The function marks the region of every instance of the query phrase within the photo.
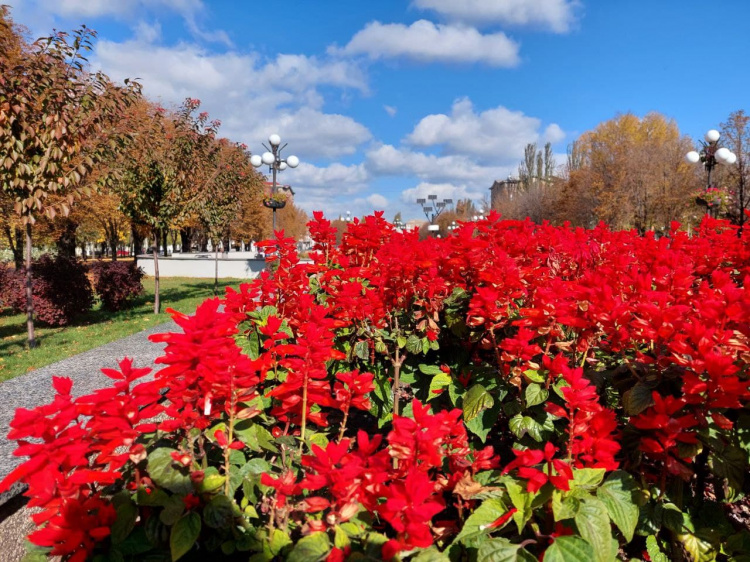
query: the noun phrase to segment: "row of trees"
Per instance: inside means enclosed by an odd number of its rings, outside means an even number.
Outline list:
[[[166,109],[142,97],[138,82],[113,83],[104,73],[91,71],[84,54],[91,49],[94,32],[85,27],[70,34],[61,32],[29,44],[22,30],[12,21],[7,6],[0,8],[0,227],[19,267],[24,247],[27,288],[27,322],[30,347],[35,345],[31,277],[34,228],[55,241],[61,253],[73,254],[80,238],[95,237],[106,240],[116,259],[118,243],[129,230],[137,248],[145,235],[152,240],[157,273],[154,311],[160,312],[158,281],[158,250],[160,241],[166,249],[167,232],[180,230],[184,247],[200,232],[217,246],[222,239],[226,248],[230,239],[256,240],[270,235],[271,211],[261,206],[266,190],[265,179],[251,167],[247,146],[218,137],[220,123],[199,110],[200,100],[187,99],[179,108]],[[307,217],[291,203],[282,215],[280,226],[293,236],[302,236]]]
[[[681,135],[675,122],[658,113],[651,113],[642,118],[628,113],[614,118],[585,133],[569,147],[567,162],[554,175],[550,174],[550,152],[547,146],[543,152],[530,144],[519,170],[520,182],[518,192],[506,195],[495,207],[508,218],[530,218],[537,222],[548,220],[557,224],[567,221],[576,226],[592,226],[602,220],[615,228],[634,228],[639,231],[667,229],[671,220],[678,220],[690,225],[700,219],[704,210],[696,205],[696,196],[705,186],[705,173],[702,167],[685,162],[685,154],[695,147],[689,136]],[[724,196],[720,214],[740,225],[744,224],[749,201],[744,189],[750,178],[748,147],[750,143],[749,117],[742,111],[735,111],[720,127],[722,134],[721,143],[737,155],[737,163],[731,166],[718,166],[712,176],[712,184],[721,189]],[[529,177],[542,177],[545,181],[528,181]]]

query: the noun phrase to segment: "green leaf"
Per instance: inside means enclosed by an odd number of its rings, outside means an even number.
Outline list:
[[[403,348],[405,347],[407,343],[407,339],[406,338],[402,336],[398,336],[396,339],[397,344],[398,348]]]
[[[470,421],[479,415],[484,410],[491,408],[494,404],[494,400],[485,387],[480,384],[474,384],[464,396],[463,405],[463,416],[465,422]]]
[[[410,562],[450,562],[450,558],[444,553],[439,551],[434,545],[430,547],[421,551],[414,557],[410,559]]]
[[[414,354],[419,354],[422,350],[422,343],[420,338],[417,335],[413,334],[408,337],[406,344],[406,348],[407,352]]]
[[[492,498],[483,502],[467,519],[459,534],[455,540],[460,541],[469,546],[477,546],[477,539],[490,533],[492,529],[487,528],[495,521],[506,513],[508,509],[504,503],[500,499]]]
[[[538,370],[533,369],[529,369],[525,371],[524,370],[523,374],[530,382],[537,383],[541,384],[546,382],[546,377],[539,374]]]
[[[325,532],[316,532],[300,539],[292,550],[287,558],[288,562],[317,562],[325,559],[330,551],[331,547],[330,540]]]
[[[189,476],[188,469],[183,467],[178,467],[174,462],[171,456],[175,449],[161,447],[154,450],[148,456],[147,463],[147,467],[150,477],[157,485],[170,491],[176,494],[186,494],[192,492],[193,486]]]
[[[116,509],[116,519],[111,528],[111,539],[113,544],[117,544],[123,542],[132,531],[135,525],[138,514],[138,508],[128,497],[127,500],[119,504]]]
[[[610,517],[628,542],[632,541],[639,516],[639,508],[635,500],[634,493],[638,488],[631,475],[624,471],[615,471],[609,475],[604,483],[598,488],[596,493],[597,497],[605,506]]]
[[[204,478],[199,487],[200,493],[215,493],[221,489],[225,482],[226,478],[224,475],[219,474],[218,469],[215,467],[209,466],[204,473]]]
[[[511,430],[518,439],[520,439],[528,433],[536,442],[543,442],[543,437],[542,432],[547,428],[532,417],[523,415],[519,413],[511,418],[509,421],[509,426]]]
[[[235,436],[244,443],[252,450],[256,452],[261,452],[268,451],[278,453],[278,450],[274,444],[274,439],[270,432],[264,427],[256,423],[252,420],[242,420],[235,425],[234,430]]]
[[[164,490],[158,488],[154,489],[149,488],[147,492],[145,487],[140,487],[137,492],[135,502],[140,506],[164,506],[169,497]]]
[[[519,545],[511,543],[509,540],[502,538],[495,538],[481,542],[476,560],[484,562],[537,562],[537,558]]]
[[[179,520],[185,511],[185,505],[181,495],[172,495],[165,504],[163,510],[159,513],[159,518],[162,523],[167,526],[172,526]]]
[[[182,517],[171,529],[170,538],[170,547],[172,562],[174,562],[190,551],[197,540],[199,536],[201,528],[201,518],[197,513],[191,512]]]
[[[617,550],[615,541],[613,541],[610,520],[605,504],[597,498],[590,497],[583,499],[574,520],[582,537],[594,548],[594,560],[598,562],[612,562],[615,558]]]
[[[549,391],[537,383],[530,383],[525,390],[525,402],[527,408],[535,406],[544,403],[547,399],[549,395]]]
[[[348,534],[342,527],[337,525],[334,529],[334,546],[342,550],[349,546],[350,546],[351,542]]]
[[[439,368],[441,367],[434,365],[423,364],[419,364],[418,367],[419,371],[424,374],[430,376],[434,376],[442,374],[446,374]]]
[[[554,542],[547,549],[544,553],[544,562],[590,562],[595,559],[593,547],[579,536],[570,535],[555,538]]]
[[[623,394],[622,401],[625,413],[629,415],[637,415],[654,404],[652,396],[652,388],[641,382],[637,382],[634,386]]]
[[[652,562],[669,562],[667,556],[662,552],[654,535],[649,535],[646,540],[646,544],[647,552],[651,561]]]
[[[485,410],[479,415],[468,422],[465,423],[466,428],[474,434],[478,436],[484,444],[488,434],[492,429],[497,421],[502,404],[500,402],[496,402],[494,406]]]
[[[273,555],[278,555],[281,550],[288,545],[292,543],[291,539],[287,534],[282,531],[278,529],[274,529],[268,543],[271,551]]]
[[[368,342],[366,340],[362,340],[356,342],[353,349],[354,355],[360,359],[364,361],[368,360],[370,355],[369,350]]]
[[[427,399],[428,401],[439,396],[443,392],[440,392],[452,382],[452,377],[448,374],[441,372],[432,377],[430,383],[429,394]]]
[[[584,468],[582,469],[573,469],[573,479],[570,483],[571,489],[581,489],[590,491],[596,488],[602,481],[606,472],[605,468]]]
[[[234,507],[231,499],[223,495],[217,495],[203,508],[203,519],[207,526],[215,529],[226,528],[230,528],[234,518]]]
[[[554,520],[557,521],[574,518],[580,507],[580,499],[572,495],[566,494],[558,490],[554,490],[552,497],[552,505]]]
[[[748,464],[748,456],[744,449],[731,444],[723,446],[723,442],[720,446],[712,450],[708,460],[710,469],[713,474],[726,481],[725,489],[728,493],[726,499],[730,503],[740,498],[744,485],[745,474]]]
[[[517,510],[513,517],[518,529],[519,534],[521,534],[526,524],[532,518],[532,506],[534,495],[528,492],[526,488],[511,478],[506,478],[503,482],[513,505]]]

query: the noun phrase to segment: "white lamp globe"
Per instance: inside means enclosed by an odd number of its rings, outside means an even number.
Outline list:
[[[290,156],[286,158],[286,162],[290,168],[296,168],[299,164],[299,158],[293,155],[290,155]]]
[[[268,139],[270,144],[273,146],[279,146],[281,142],[281,137],[277,134],[271,134]]]
[[[723,147],[716,150],[714,155],[716,160],[722,163],[727,163],[731,153],[727,148]]]
[[[716,142],[720,139],[720,134],[717,130],[713,129],[708,131],[707,131],[705,135],[705,140],[708,142]]]
[[[287,168],[287,164],[285,162],[281,162],[278,167],[279,170],[282,171],[286,169]]]
[[[253,154],[250,159],[250,163],[255,167],[260,167],[263,163],[261,156],[257,154]]]
[[[730,152],[730,154],[728,158],[726,163],[730,165],[732,165],[736,163],[737,162],[737,158],[736,154]]]
[[[268,165],[272,165],[275,161],[275,156],[270,152],[264,152],[261,158],[262,158],[262,162]]]
[[[691,151],[686,154],[686,158],[687,162],[694,164],[699,162],[700,160],[700,156],[698,152],[694,151]]]

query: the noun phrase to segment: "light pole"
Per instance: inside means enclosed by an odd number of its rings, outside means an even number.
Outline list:
[[[688,162],[692,164],[702,163],[706,171],[706,195],[710,195],[708,192],[713,189],[711,182],[711,174],[714,167],[718,164],[733,165],[737,160],[736,155],[726,148],[718,146],[720,135],[719,131],[712,129],[707,131],[704,137],[706,141],[699,141],[701,145],[701,152],[693,151],[688,152],[685,157]],[[711,205],[706,199],[705,204],[710,211]],[[718,215],[718,205],[715,213]]]
[[[452,234],[459,226],[454,219],[448,227],[447,225],[447,228]]]
[[[439,231],[439,225],[435,225],[435,221],[446,208],[453,203],[453,200],[449,198],[445,198],[441,201],[438,201],[438,196],[434,194],[430,194],[425,198],[419,198],[415,201],[421,206],[426,217],[430,223],[428,226],[428,231],[433,232]]]
[[[272,223],[273,232],[276,230],[276,210],[285,206],[286,202],[275,199],[277,192],[277,172],[284,171],[287,167],[296,168],[299,164],[299,159],[292,154],[285,159],[281,158],[281,152],[287,145],[286,143],[281,147],[281,137],[277,134],[270,134],[268,141],[270,145],[270,149],[265,144],[261,145],[267,150],[261,155],[255,154],[251,156],[250,161],[253,166],[258,168],[265,164],[269,166],[269,169],[272,173],[272,187],[271,198],[263,200],[263,205],[273,210]]]

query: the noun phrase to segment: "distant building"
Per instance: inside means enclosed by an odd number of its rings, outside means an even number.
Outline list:
[[[512,200],[522,189],[522,183],[520,179],[510,176],[505,180],[496,180],[490,188],[490,208],[495,210],[503,199],[508,199]]]
[[[284,185],[277,183],[277,192],[283,193],[287,195],[287,199],[289,203],[294,203],[294,197],[295,193],[290,185]],[[267,194],[270,196],[273,187],[273,183],[269,181],[265,182],[267,189]]]

